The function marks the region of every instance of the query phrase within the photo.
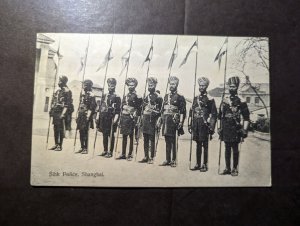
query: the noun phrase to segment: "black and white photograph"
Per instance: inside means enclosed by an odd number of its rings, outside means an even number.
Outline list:
[[[269,67],[269,41],[267,37],[199,36],[193,35],[121,34],[37,33],[34,87],[30,185],[39,186],[121,187],[268,187],[272,186],[271,173],[271,146],[270,121],[271,117]]]

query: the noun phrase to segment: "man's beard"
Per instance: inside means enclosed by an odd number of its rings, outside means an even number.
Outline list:
[[[230,95],[236,95],[237,94],[237,90],[229,90]]]
[[[155,88],[148,88],[148,90],[150,93],[154,93],[155,92]]]

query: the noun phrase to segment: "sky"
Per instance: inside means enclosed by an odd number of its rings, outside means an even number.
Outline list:
[[[134,77],[138,80],[137,93],[142,96],[144,92],[147,73],[148,62],[142,65],[147,55],[151,45],[151,41],[153,36],[153,55],[149,67],[149,77],[154,75],[158,80],[157,88],[164,96],[166,87],[167,80],[169,73],[168,64],[173,51],[177,35],[141,35],[121,34],[75,34],[43,33],[55,41],[50,47],[57,51],[59,41],[60,43],[60,52],[63,56],[60,62],[59,71],[59,75],[68,75],[69,81],[76,80],[82,81],[83,71],[79,72],[81,59],[85,55],[85,51],[89,40],[89,44],[87,62],[85,72],[85,79],[90,79],[94,82],[102,86],[105,74],[105,67],[97,72],[96,71],[103,61],[109,49],[112,41],[112,53],[113,59],[109,61],[107,72],[107,78],[114,77],[117,79],[117,85],[116,92],[122,96],[126,71],[120,76],[122,68],[122,57],[130,47],[131,38],[133,37],[131,54],[128,71],[128,77]],[[223,83],[224,77],[225,55],[222,59],[221,68],[214,60],[226,37],[218,36],[196,36],[178,35],[178,54],[172,66],[171,75],[177,76],[179,80],[178,92],[188,98],[192,98],[193,94],[195,73],[197,78],[203,76],[209,78],[210,82],[208,90],[219,86]],[[238,50],[234,47],[245,37],[229,37],[228,42],[227,71],[227,78],[236,75],[243,76],[231,67],[236,59]],[[269,72],[253,63],[247,66],[246,71],[250,76],[250,80],[254,83],[269,83]],[[185,64],[179,67],[190,48],[197,39],[198,37],[198,57],[196,48],[194,48]],[[253,62],[257,60],[257,56],[251,55],[248,62]],[[196,69],[196,55],[197,57],[197,72]],[[196,85],[196,94],[198,89]]]

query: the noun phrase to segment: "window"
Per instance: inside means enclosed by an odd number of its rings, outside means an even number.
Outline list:
[[[259,104],[259,98],[257,97],[255,97],[255,104]]]
[[[44,112],[48,112],[49,102],[49,97],[46,97],[45,102],[44,108]]]
[[[246,102],[249,103],[250,103],[251,99],[251,97],[246,97]]]

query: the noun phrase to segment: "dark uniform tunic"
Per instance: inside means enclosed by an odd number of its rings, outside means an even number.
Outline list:
[[[171,149],[172,151],[172,160],[175,161],[176,159],[176,133],[180,119],[180,115],[183,114],[183,122],[186,116],[186,102],[184,97],[176,92],[168,94],[167,94],[166,94],[164,98],[164,103],[162,119],[163,126],[162,127],[162,135],[165,136],[166,148],[166,160],[169,164],[171,161]],[[184,134],[183,128],[182,127],[179,131],[178,129],[178,135],[180,135]]]
[[[149,148],[151,152],[151,158],[155,157],[154,156],[155,144],[155,134],[157,119],[159,118],[163,100],[162,99],[157,93],[149,93],[145,99],[144,97],[144,108],[142,120],[142,127],[144,139],[144,146],[145,158],[148,159],[149,157]]]
[[[196,141],[203,141],[208,140],[209,133],[209,129],[214,132],[217,116],[217,111],[214,99],[209,99],[206,93],[202,95],[200,94],[199,96],[195,97],[193,101],[192,108],[190,111],[190,118],[193,114],[192,130],[193,128],[193,140]]]
[[[184,120],[186,116],[186,102],[184,97],[176,92],[174,93],[166,94],[164,98],[164,104],[163,115],[162,120],[163,118],[163,123],[162,132],[163,136],[175,136],[177,128],[180,118],[180,114],[183,114]]]
[[[114,119],[115,115],[120,114],[121,106],[121,98],[117,95],[114,93],[112,94],[108,93],[103,96],[101,100],[100,112],[99,129],[103,134],[103,140],[104,152],[105,154],[108,150],[108,137],[110,136],[112,123]],[[117,124],[116,123],[113,127],[112,135],[110,143],[111,143],[110,150],[111,154],[113,152],[114,146],[114,142],[115,138],[114,135],[114,131],[115,133],[117,128]]]
[[[100,109],[100,113],[99,130],[104,134],[110,134],[112,120],[113,120],[116,114],[120,114],[121,108],[121,98],[117,95],[115,93],[111,94],[109,93],[107,94],[106,94],[102,97]],[[116,130],[117,126],[114,126],[113,131],[114,133]]]
[[[200,166],[201,162],[202,146],[204,153],[204,160],[203,162],[206,166],[208,159],[208,140],[210,131],[214,131],[217,117],[217,111],[214,99],[209,99],[206,92],[194,98],[192,106],[190,110],[189,115],[192,119],[193,140],[197,142],[196,156],[197,160],[197,165]]]
[[[129,152],[129,156],[131,156],[133,151],[133,136],[137,117],[140,116],[141,112],[142,98],[138,97],[136,93],[137,92],[132,92],[123,97],[122,104],[122,109],[121,107],[122,112],[120,120],[120,128],[121,126],[120,132],[123,136],[122,145],[122,156],[125,156],[126,152],[127,142],[127,136],[129,135],[130,139]]]
[[[57,90],[54,95],[52,100],[50,114],[53,118],[55,144],[61,146],[63,141],[64,135],[64,119],[60,118],[64,108],[67,108],[67,112],[69,111],[72,106],[72,93],[67,86],[62,88]]]
[[[123,96],[122,105],[122,115],[120,120],[121,128],[120,133],[124,135],[129,135],[133,134],[136,121],[135,115],[136,116],[140,116],[141,110],[142,98],[138,97],[135,91],[132,93],[128,93],[124,98]]]
[[[95,112],[96,106],[97,106],[96,102],[95,97],[92,91],[88,91],[81,95],[81,99],[79,109],[77,121],[77,130],[78,128],[80,133],[81,147],[83,148],[87,148],[88,146],[88,132],[89,128],[94,128],[93,122],[93,118],[92,117]],[[90,118],[87,118],[88,111],[92,111],[91,112]]]
[[[241,142],[241,131],[242,127],[241,122],[241,118],[246,121],[249,121],[249,117],[250,113],[246,102],[242,101],[237,95],[232,95],[224,98],[218,117],[221,121],[221,125],[222,131],[221,138],[225,143],[225,158],[226,168],[230,170],[231,147],[233,151],[233,167],[237,169],[239,155],[238,152],[238,143]]]

